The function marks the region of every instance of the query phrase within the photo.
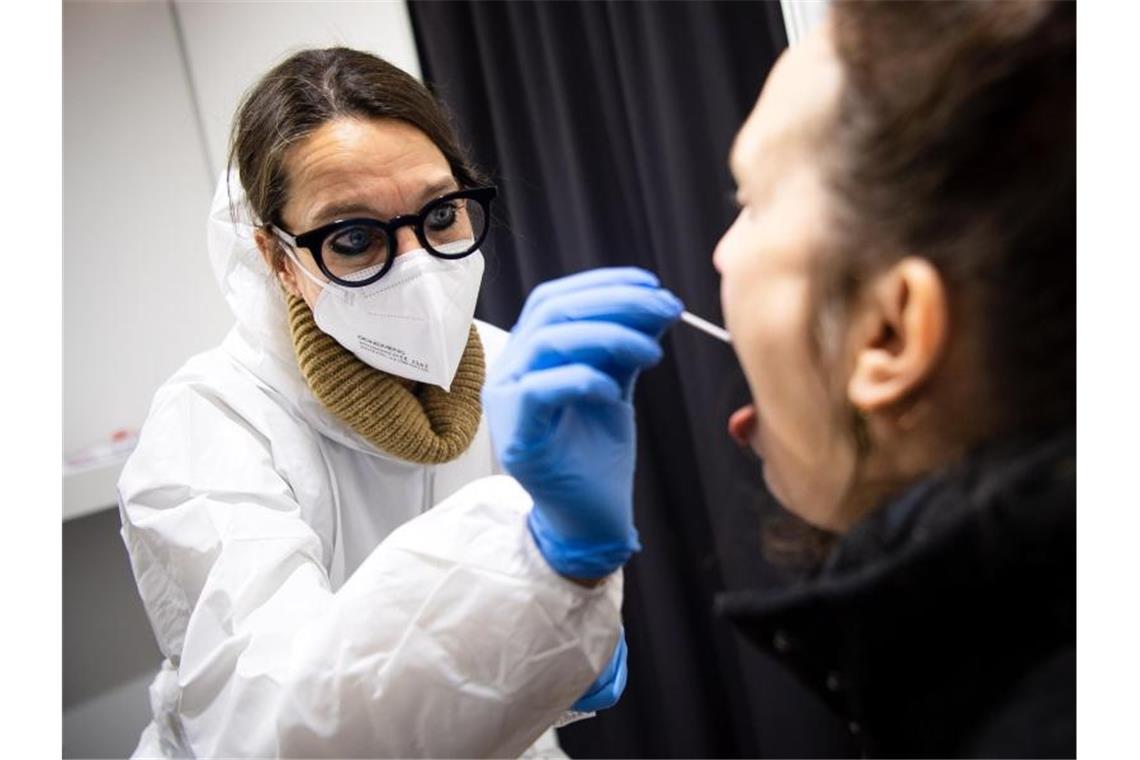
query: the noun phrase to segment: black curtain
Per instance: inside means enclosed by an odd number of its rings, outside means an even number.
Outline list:
[[[734,215],[731,198],[734,187],[726,163],[731,143],[786,39],[777,2],[620,2],[413,2],[409,4],[426,80],[450,111],[475,160],[501,189],[478,316],[509,330],[530,290],[542,281],[597,266],[636,265],[653,271],[697,314],[721,320],[712,250]],[[726,418],[749,397],[743,377],[729,347],[679,324],[665,340],[666,359],[640,379],[636,399],[639,439],[635,513],[645,549],[627,566],[624,614],[629,647],[629,685],[619,706],[559,732],[566,752],[578,757],[821,756],[845,752],[843,733],[823,707],[781,668],[743,642],[713,612],[713,599],[720,590],[779,585],[784,579],[760,554],[760,522],[776,508],[764,492],[757,460],[738,450],[725,433]]]

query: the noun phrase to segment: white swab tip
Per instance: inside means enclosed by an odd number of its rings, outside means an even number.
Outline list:
[[[680,316],[681,320],[693,327],[705,333],[726,343],[731,343],[731,339],[727,330],[697,316],[687,311],[683,311]]]

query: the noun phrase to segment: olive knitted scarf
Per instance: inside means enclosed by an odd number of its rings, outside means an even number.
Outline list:
[[[436,464],[451,461],[466,451],[476,433],[482,414],[480,395],[485,375],[483,348],[475,326],[471,326],[468,340],[449,393],[437,386],[419,383],[380,371],[363,362],[317,326],[310,309],[303,299],[290,295],[287,299],[292,341],[301,372],[311,390],[324,406],[379,449],[400,459],[423,464]]]

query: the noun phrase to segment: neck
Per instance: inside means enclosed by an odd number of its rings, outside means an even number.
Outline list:
[[[864,421],[866,443],[858,454],[851,485],[844,499],[836,529],[840,533],[844,533],[899,493],[933,473],[961,461],[975,445],[993,436],[980,433],[965,435],[940,419],[930,404],[919,402],[900,414],[872,416]]]

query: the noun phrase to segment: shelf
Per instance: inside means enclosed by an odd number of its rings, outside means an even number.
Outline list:
[[[125,456],[94,466],[79,468],[70,468],[65,466],[63,477],[63,521],[70,520],[117,506],[116,484],[126,458]]]

